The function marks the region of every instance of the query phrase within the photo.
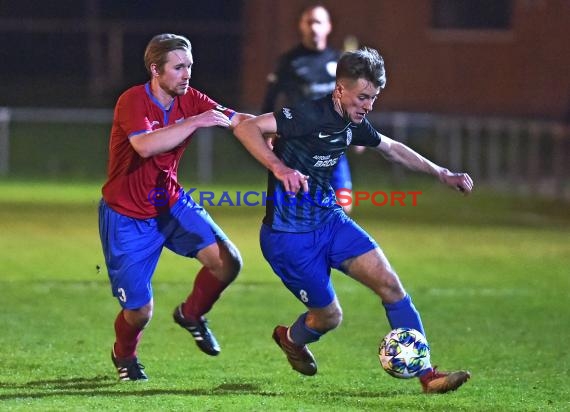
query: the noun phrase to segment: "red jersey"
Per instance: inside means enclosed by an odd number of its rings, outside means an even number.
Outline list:
[[[119,98],[115,107],[114,116],[110,139],[109,150],[108,177],[102,189],[103,198],[108,205],[117,212],[130,217],[141,219],[152,218],[165,211],[178,200],[180,186],[177,179],[177,170],[183,153],[190,142],[192,134],[188,136],[184,142],[170,151],[147,158],[141,158],[129,142],[129,138],[140,133],[146,133],[181,121],[186,118],[217,108],[231,118],[235,112],[221,106],[204,94],[190,87],[185,95],[175,97],[170,109],[166,110],[151,93],[150,82],[127,89]]]

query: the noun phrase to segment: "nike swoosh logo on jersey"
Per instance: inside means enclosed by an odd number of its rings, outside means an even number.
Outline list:
[[[332,136],[329,134],[325,134],[321,132],[319,132],[318,137],[321,138],[326,138]]]

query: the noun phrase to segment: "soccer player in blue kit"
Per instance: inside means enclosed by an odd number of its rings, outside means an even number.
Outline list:
[[[335,79],[337,62],[341,55],[340,51],[328,46],[328,37],[333,29],[329,12],[322,4],[317,2],[305,7],[300,14],[298,25],[301,40],[299,44],[279,57],[276,70],[268,76],[268,86],[262,107],[262,113],[271,112],[282,106],[291,106],[306,100],[313,100],[331,94],[335,87]],[[333,171],[331,179],[331,185],[335,191],[342,190],[343,196],[351,196],[352,180],[349,162],[346,155],[339,159]],[[350,212],[352,205],[351,201],[344,207],[346,212]]]
[[[305,375],[315,375],[318,366],[307,346],[341,324],[342,310],[330,279],[331,268],[338,269],[369,288],[381,298],[391,328],[409,327],[425,334],[420,315],[385,255],[376,242],[337,205],[334,191],[329,183],[333,167],[351,144],[376,148],[385,158],[411,169],[433,175],[443,183],[466,194],[471,192],[474,183],[467,173],[454,173],[435,164],[403,144],[387,137],[375,130],[366,118],[386,81],[383,57],[374,49],[363,48],[342,54],[337,67],[335,88],[332,95],[243,121],[233,130],[236,136],[253,156],[269,170],[268,199],[260,235],[262,253],[282,282],[308,308],[290,327],[276,326],[272,337],[285,354],[292,368]],[[444,393],[456,389],[468,380],[471,375],[466,371],[442,372],[430,366],[419,378],[424,393]],[[279,135],[272,151],[265,143],[263,136],[272,132]]]

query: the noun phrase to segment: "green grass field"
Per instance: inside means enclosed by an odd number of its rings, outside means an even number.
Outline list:
[[[303,308],[281,285],[261,256],[258,245],[258,226],[264,210],[260,207],[209,207],[210,212],[240,249],[246,263],[239,279],[224,295],[208,317],[224,351],[214,359],[199,352],[189,335],[172,322],[171,311],[189,292],[198,264],[165,251],[154,277],[155,315],[138,351],[150,379],[147,383],[119,383],[109,357],[113,336],[113,321],[119,307],[111,296],[104,267],[97,230],[98,184],[35,183],[30,181],[0,181],[0,189],[0,387],[0,410],[78,410],[341,411],[364,410],[503,411],[570,410],[570,307],[570,213],[568,204],[496,195],[482,190],[467,199],[447,189],[424,185],[416,207],[374,207],[369,204],[355,208],[354,217],[379,241],[421,312],[431,346],[433,362],[443,369],[468,368],[474,377],[459,391],[444,395],[422,395],[417,380],[402,381],[389,377],[380,367],[377,356],[378,341],[389,329],[382,309],[375,295],[337,272],[332,274],[345,315],[344,324],[311,347],[319,363],[319,375],[304,378],[291,370],[282,353],[270,339],[275,324],[292,322]],[[400,190],[418,190],[413,184]]]

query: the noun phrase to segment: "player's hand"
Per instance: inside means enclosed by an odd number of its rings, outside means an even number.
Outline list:
[[[296,195],[302,188],[302,192],[308,192],[308,176],[304,175],[298,171],[285,166],[274,172],[273,173],[278,180],[281,181],[284,186],[286,192],[292,196]]]
[[[231,120],[223,113],[215,109],[211,109],[198,115],[191,117],[192,121],[196,123],[197,127],[205,127],[218,126],[228,128],[231,124]]]
[[[466,173],[453,173],[446,169],[444,169],[440,172],[439,177],[440,181],[457,190],[458,190],[467,196],[472,191],[473,187],[473,181],[470,176]]]

